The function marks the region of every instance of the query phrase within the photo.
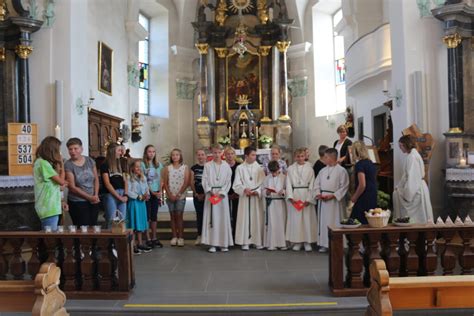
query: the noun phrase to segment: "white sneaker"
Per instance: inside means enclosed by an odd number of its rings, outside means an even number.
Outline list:
[[[283,251],[289,250],[288,249],[287,247],[281,247],[283,248],[278,248]]]
[[[216,248],[214,247],[210,247],[208,250],[208,252],[213,253],[217,252],[216,251]]]
[[[310,252],[312,251],[312,247],[310,243],[304,243],[304,248],[306,252]]]
[[[242,245],[241,248],[243,251],[248,251],[249,249],[249,245]]]
[[[262,250],[266,247],[259,245],[261,246],[256,246],[257,251],[258,250]]]
[[[293,246],[292,250],[295,251],[300,251],[301,249],[301,243],[297,243]]]
[[[195,243],[195,246],[197,246],[201,244],[201,236],[197,236]]]
[[[177,242],[178,247],[183,247],[184,245],[184,239],[183,238],[179,238]]]
[[[171,239],[170,244],[172,246],[176,246],[178,241],[178,238],[175,237]]]
[[[322,247],[320,247],[318,251],[321,253],[326,253],[328,250],[328,248]]]
[[[224,247],[220,249],[222,253],[223,252],[227,252],[230,250],[226,247]]]
[[[273,247],[270,247],[266,249],[269,251],[274,251],[277,249]]]

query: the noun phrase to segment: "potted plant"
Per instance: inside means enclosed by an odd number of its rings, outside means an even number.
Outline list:
[[[219,138],[218,136],[217,142],[224,147],[230,145],[231,141],[229,137],[227,136],[220,136]]]
[[[258,140],[262,146],[262,147],[266,149],[270,148],[271,145],[273,141],[273,138],[269,136],[265,135],[261,135]]]

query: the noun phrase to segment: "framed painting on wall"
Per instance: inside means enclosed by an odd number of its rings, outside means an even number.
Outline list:
[[[102,42],[98,42],[98,90],[109,95],[112,95],[113,61],[113,50],[108,46]]]
[[[231,54],[226,57],[227,79],[226,77],[227,99],[227,110],[238,110],[239,106],[235,101],[239,95],[247,95],[251,101],[247,107],[251,110],[261,110],[261,78],[260,55],[248,52],[241,56],[238,54]]]

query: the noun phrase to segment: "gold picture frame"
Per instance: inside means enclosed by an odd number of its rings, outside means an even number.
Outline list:
[[[375,164],[380,164],[380,158],[378,152],[378,148],[375,146],[368,146],[366,145],[367,150],[369,155],[369,159]],[[351,161],[352,164],[355,164],[355,160],[353,156],[353,153],[352,146],[349,146],[348,148]]]
[[[113,50],[107,45],[99,40],[98,45],[98,89],[99,91],[112,96],[113,78]]]

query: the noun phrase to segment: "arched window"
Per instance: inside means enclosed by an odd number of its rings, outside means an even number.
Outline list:
[[[139,42],[139,82],[139,103],[139,113],[144,114],[149,114],[150,110],[149,103],[149,67],[150,63],[149,58],[150,45],[149,41],[150,35],[148,35],[145,40]],[[139,17],[139,22],[144,29],[150,34],[150,19],[146,16],[140,12]]]

